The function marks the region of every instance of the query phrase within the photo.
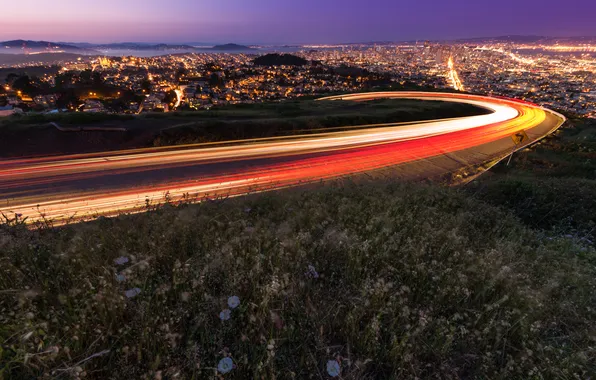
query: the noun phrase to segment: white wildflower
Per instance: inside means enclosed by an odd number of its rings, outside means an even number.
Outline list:
[[[123,265],[129,262],[129,259],[127,257],[123,256],[121,256],[114,260],[115,264],[118,265]]]
[[[341,372],[340,365],[336,360],[329,360],[327,363],[327,373],[332,377],[337,377],[339,376]]]
[[[228,357],[221,359],[218,364],[218,371],[223,374],[225,374],[229,372],[233,369],[234,365],[232,359]]]
[[[141,289],[137,288],[133,288],[126,291],[125,294],[127,298],[132,298],[136,296],[141,293]]]
[[[220,312],[219,317],[222,321],[225,321],[230,319],[231,315],[231,311],[228,309],[224,309],[224,310]]]
[[[228,298],[228,306],[231,308],[229,309],[234,309],[240,305],[240,301],[239,297],[235,296],[232,296]]]
[[[319,274],[318,273],[313,265],[308,265],[308,270],[306,274],[308,276],[317,279],[315,278],[319,278]]]
[[[275,342],[272,338],[271,340],[269,340],[267,347],[268,350],[274,350],[275,346]]]

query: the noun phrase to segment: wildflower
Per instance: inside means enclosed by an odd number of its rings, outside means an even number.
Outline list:
[[[329,360],[327,363],[327,373],[332,377],[337,377],[339,376],[341,371],[340,366],[340,364],[335,360]]]
[[[123,274],[117,274],[116,277],[116,281],[121,283],[122,282],[126,281],[126,276]]]
[[[269,359],[275,357],[275,342],[272,338],[271,340],[269,340],[267,347],[267,355]]]
[[[127,257],[121,256],[114,260],[115,264],[118,265],[123,265],[129,262],[129,259]]]
[[[229,309],[234,309],[240,305],[240,302],[239,297],[235,296],[232,296],[228,298],[228,306],[231,308]]]
[[[137,288],[133,288],[126,291],[125,294],[127,298],[132,298],[136,296],[141,293],[141,289]]]
[[[219,317],[222,321],[225,321],[230,319],[231,315],[231,311],[228,309],[224,309],[224,310],[220,312]]]
[[[314,278],[319,278],[319,274],[318,273],[313,265],[308,265],[308,270],[306,273],[307,276]]]
[[[223,374],[225,374],[229,372],[233,369],[234,365],[232,359],[228,357],[221,359],[218,364],[218,371]]]

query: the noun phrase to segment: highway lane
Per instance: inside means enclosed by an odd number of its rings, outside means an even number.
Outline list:
[[[345,95],[320,99],[330,101],[366,101],[378,98],[408,98],[468,103],[491,110],[491,114],[445,120],[365,126],[352,130],[276,138],[162,148],[137,149],[126,151],[28,159],[0,161],[0,212],[9,215],[20,214],[32,223],[48,217],[59,224],[69,219],[86,220],[98,215],[112,215],[143,210],[147,202],[161,202],[165,198],[194,200],[225,195],[232,196],[281,188],[368,172],[393,170],[403,178],[432,178],[493,162],[555,130],[564,122],[564,117],[529,103],[505,99],[458,94],[407,92],[389,92]],[[530,140],[516,146],[510,137],[521,130],[527,133]]]

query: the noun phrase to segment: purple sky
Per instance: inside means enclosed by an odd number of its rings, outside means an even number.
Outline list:
[[[596,35],[596,0],[342,0],[100,0],[24,0],[3,2],[0,6],[0,40],[21,38],[26,39],[83,42],[197,42],[220,43],[228,42],[247,43],[327,43],[422,39],[443,39],[521,34],[567,36]]]

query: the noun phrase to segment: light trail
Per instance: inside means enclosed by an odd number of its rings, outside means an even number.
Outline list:
[[[449,72],[448,76],[451,82],[454,89],[460,91],[465,91],[465,89],[463,85],[455,68],[454,62],[452,57],[450,57],[448,61],[448,66]]]
[[[407,172],[410,162],[419,165],[417,174],[430,175],[440,167],[431,162],[456,153],[463,158],[469,152],[482,154],[482,163],[474,159],[457,164],[456,170],[464,166],[478,165],[498,159],[516,149],[510,136],[524,129],[534,141],[560,126],[565,118],[530,103],[506,99],[457,94],[407,92],[387,92],[348,95],[325,98],[320,100],[365,101],[380,98],[399,98],[433,100],[466,103],[489,109],[491,114],[443,120],[363,126],[354,130],[211,144],[194,145],[27,159],[7,160],[0,162],[0,211],[6,215],[20,214],[31,222],[50,219],[59,224],[71,219],[87,220],[99,215],[114,215],[125,212],[138,212],[144,210],[147,201],[151,203],[163,201],[165,193],[169,199],[199,199],[221,195],[233,196],[282,188],[400,166]]]
[[[183,92],[179,89],[174,89],[175,92],[177,96],[177,99],[175,104],[173,108],[175,109],[179,107],[182,101],[183,97]]]

